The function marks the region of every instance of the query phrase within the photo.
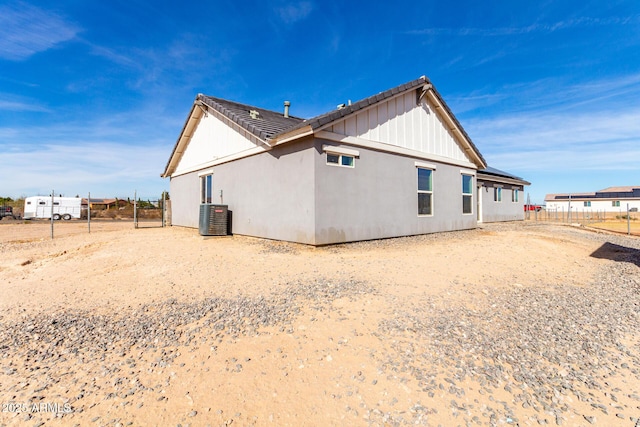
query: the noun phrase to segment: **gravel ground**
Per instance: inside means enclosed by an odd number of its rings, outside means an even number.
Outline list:
[[[489,292],[488,307],[480,310],[457,307],[443,310],[432,307],[413,307],[409,310],[400,309],[380,324],[380,337],[395,336],[394,351],[383,364],[385,370],[410,373],[431,396],[437,389],[447,389],[451,395],[451,408],[466,424],[495,425],[498,419],[511,420],[515,425],[525,420],[517,415],[524,409],[533,408],[537,414],[533,417],[538,424],[562,425],[568,413],[577,414],[585,423],[594,424],[597,417],[575,411],[567,401],[566,396],[572,396],[607,415],[612,413],[627,425],[634,425],[640,412],[640,355],[638,341],[628,342],[627,338],[638,334],[640,315],[640,246],[637,240],[592,234],[590,238],[608,245],[620,245],[613,248],[617,263],[608,266],[581,288],[556,284],[543,288],[514,287],[511,291]],[[465,394],[464,387],[459,385],[467,379],[478,382],[482,394],[502,389],[508,393],[509,401],[494,401],[494,406],[462,405],[457,400]],[[426,404],[415,411],[410,417],[390,417],[393,424],[419,423],[430,410]],[[631,391],[611,387],[606,380],[618,376],[636,380],[636,388]],[[434,361],[444,369],[446,377],[439,382],[431,372],[424,372],[420,367]],[[617,404],[620,395],[626,395],[632,403]],[[574,237],[571,230],[559,229],[559,233],[570,238]],[[602,391],[597,397],[592,391]]]
[[[569,241],[593,242],[598,248],[591,257],[608,260],[589,281],[578,286],[553,280],[535,287],[516,284],[506,289],[487,287],[476,304],[442,304],[443,295],[400,300],[378,284],[327,277],[292,282],[266,296],[206,297],[189,302],[174,299],[124,308],[109,314],[72,308],[23,316],[0,316],[0,402],[4,405],[0,425],[134,425],[131,407],[169,400],[165,391],[171,387],[171,378],[154,384],[150,376],[155,370],[184,368],[184,354],[205,348],[215,352],[232,348],[237,352],[237,342],[281,334],[306,339],[297,326],[303,319],[312,322],[342,322],[347,330],[356,330],[355,314],[373,300],[382,301],[374,322],[358,325],[351,346],[362,341],[362,349],[354,355],[368,360],[374,368],[353,371],[342,393],[331,397],[345,402],[343,409],[351,421],[365,425],[481,425],[605,425],[640,426],[640,239],[601,233],[588,233],[571,227],[528,224],[490,224],[477,230],[358,243],[324,248],[319,251],[340,255],[355,250],[363,252],[477,237],[480,232],[501,233],[529,229]],[[177,425],[198,425],[265,424],[238,412],[231,417],[219,410],[218,417],[204,417],[202,407],[189,410]],[[260,255],[298,256],[305,251],[299,245],[250,239],[249,246],[258,246]],[[411,404],[397,394],[386,395],[383,406],[373,400],[370,389],[381,386],[413,388]],[[57,401],[64,407],[55,411],[9,411],[11,404]],[[253,357],[225,357],[227,373],[247,371]],[[97,409],[107,401],[121,402],[124,416],[107,416]],[[3,244],[4,250],[21,243]],[[269,352],[292,354],[293,350]],[[316,425],[312,416],[307,424]],[[30,242],[35,247],[46,243]]]

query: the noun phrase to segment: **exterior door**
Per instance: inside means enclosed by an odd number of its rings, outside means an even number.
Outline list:
[[[478,185],[477,190],[477,221],[478,223],[482,223],[482,200],[483,190],[482,192],[483,187]]]

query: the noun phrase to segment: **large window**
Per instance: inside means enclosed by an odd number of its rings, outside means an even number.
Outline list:
[[[417,168],[418,188],[418,215],[433,215],[433,186],[432,179],[433,171],[429,169]]]
[[[502,188],[500,187],[495,187],[494,190],[494,201],[497,202],[501,202],[502,200]]]
[[[463,210],[463,214],[472,214],[473,212],[472,205],[473,207],[473,176],[464,174],[462,174],[462,194]]]
[[[213,203],[212,198],[213,191],[212,186],[212,179],[214,175],[210,174],[200,176],[201,194],[201,204],[209,204]]]

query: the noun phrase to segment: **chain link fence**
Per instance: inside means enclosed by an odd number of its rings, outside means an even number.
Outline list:
[[[573,208],[569,210],[563,208],[549,209],[542,207],[537,207],[527,211],[525,215],[526,220],[538,222],[550,222],[572,224],[632,235],[640,235],[640,215],[637,208],[631,208],[627,207],[613,210],[601,210]]]
[[[30,199],[11,201],[11,213],[2,217],[2,224],[17,223],[32,224],[33,231],[39,233],[44,232],[45,226],[52,240],[56,235],[78,234],[84,232],[91,233],[92,229],[105,229],[105,224],[117,222],[121,224],[130,223],[133,228],[158,228],[170,225],[171,202],[166,192],[162,193],[162,198],[154,199],[142,199],[134,192],[133,197],[121,198],[93,198],[90,193],[85,197],[65,198],[73,202],[73,214],[63,215],[61,209],[72,209],[65,206],[65,199],[58,195],[37,196],[40,203],[46,203],[45,208],[38,211],[27,220],[28,216],[24,215],[26,207],[25,202]],[[9,208],[5,207],[3,212],[9,212]]]

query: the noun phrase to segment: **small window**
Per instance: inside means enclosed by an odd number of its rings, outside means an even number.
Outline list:
[[[612,206],[615,207],[620,207],[620,201],[612,201]]]
[[[591,207],[591,201],[584,201],[583,204],[584,207]]]
[[[473,176],[469,175],[462,174],[462,192],[463,210],[463,214],[472,214],[473,212],[472,205],[473,207]]]
[[[418,215],[432,215],[433,209],[433,190],[432,179],[433,171],[429,169],[417,168],[418,186]]]
[[[212,199],[213,190],[212,189],[212,181],[213,175],[208,173],[208,175],[204,175],[200,177],[201,187],[201,204],[210,204],[213,202]]]
[[[501,202],[502,200],[502,188],[500,187],[495,187],[494,190],[494,201],[497,202]]]
[[[350,155],[333,153],[327,152],[327,156],[326,163],[329,164],[347,167],[355,167],[355,157]]]
[[[341,164],[342,166],[346,166],[353,167],[354,165],[354,157],[345,155],[341,155]]]
[[[519,190],[517,189],[513,189],[512,192],[512,202],[514,202],[514,203],[519,201]]]
[[[39,201],[39,203],[37,204],[41,205],[45,205],[47,204],[43,201]]]
[[[61,204],[58,202],[54,202],[53,204],[54,206],[58,206]]]

